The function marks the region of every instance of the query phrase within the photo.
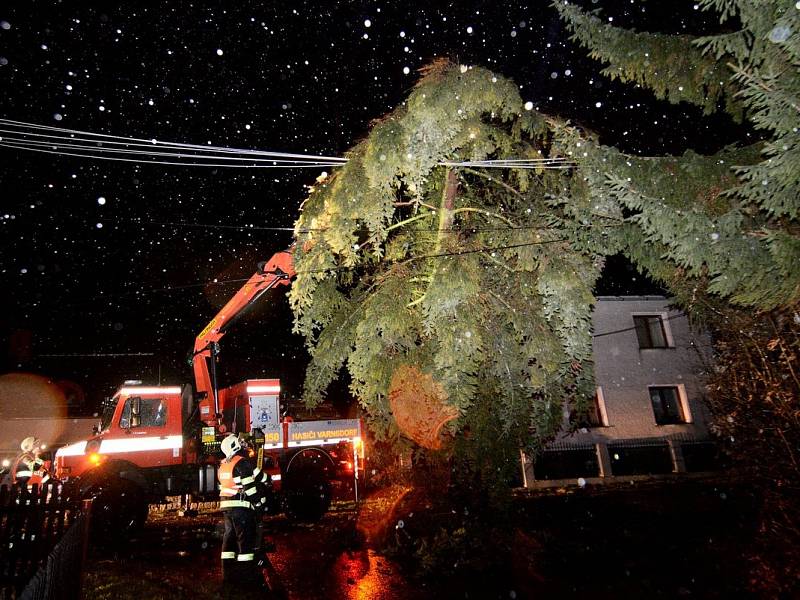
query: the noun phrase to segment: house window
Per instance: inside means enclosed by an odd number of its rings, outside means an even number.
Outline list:
[[[654,386],[649,388],[650,397],[656,422],[658,425],[679,424],[690,422],[685,397],[681,389],[677,386]]]
[[[580,428],[587,428],[605,427],[609,425],[603,394],[602,388],[598,387],[593,397],[588,404],[588,411],[577,416],[577,426]]]
[[[666,326],[664,315],[634,315],[633,317],[640,349],[657,348],[667,348],[672,346],[670,333]]]

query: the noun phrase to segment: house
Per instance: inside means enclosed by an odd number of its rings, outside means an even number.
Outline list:
[[[569,415],[565,415],[565,428],[534,462],[523,454],[523,479],[525,487],[548,487],[569,484],[601,483],[623,476],[627,479],[674,473],[706,471],[715,469],[715,451],[709,435],[710,414],[704,403],[704,385],[711,359],[710,337],[702,332],[693,331],[685,314],[670,307],[668,298],[660,296],[598,296],[593,315],[593,347],[596,390],[589,415],[580,422],[577,431],[570,432],[567,424]]]

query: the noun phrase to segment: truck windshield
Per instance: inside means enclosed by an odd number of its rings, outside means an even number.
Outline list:
[[[109,428],[114,414],[118,398],[116,395],[113,399],[104,401],[101,419],[100,428],[101,431],[104,431]]]

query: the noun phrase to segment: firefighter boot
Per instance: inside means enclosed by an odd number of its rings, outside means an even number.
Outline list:
[[[243,587],[259,598],[265,597],[269,597],[270,589],[264,577],[262,569],[257,563],[249,563],[246,567],[242,569],[241,580]]]
[[[223,582],[221,588],[220,598],[224,600],[241,600],[241,592],[251,592],[253,587],[248,584],[249,570],[243,562],[235,560],[223,561]]]
[[[236,571],[237,563],[236,558],[230,559],[222,559],[222,582],[224,587],[230,584],[236,584],[237,575]]]

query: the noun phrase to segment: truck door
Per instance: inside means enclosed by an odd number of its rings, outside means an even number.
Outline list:
[[[126,398],[121,408],[118,421],[107,436],[103,438],[98,452],[111,458],[118,458],[130,461],[142,467],[150,467],[163,466],[181,463],[183,443],[181,431],[180,396],[157,396],[133,395]]]

